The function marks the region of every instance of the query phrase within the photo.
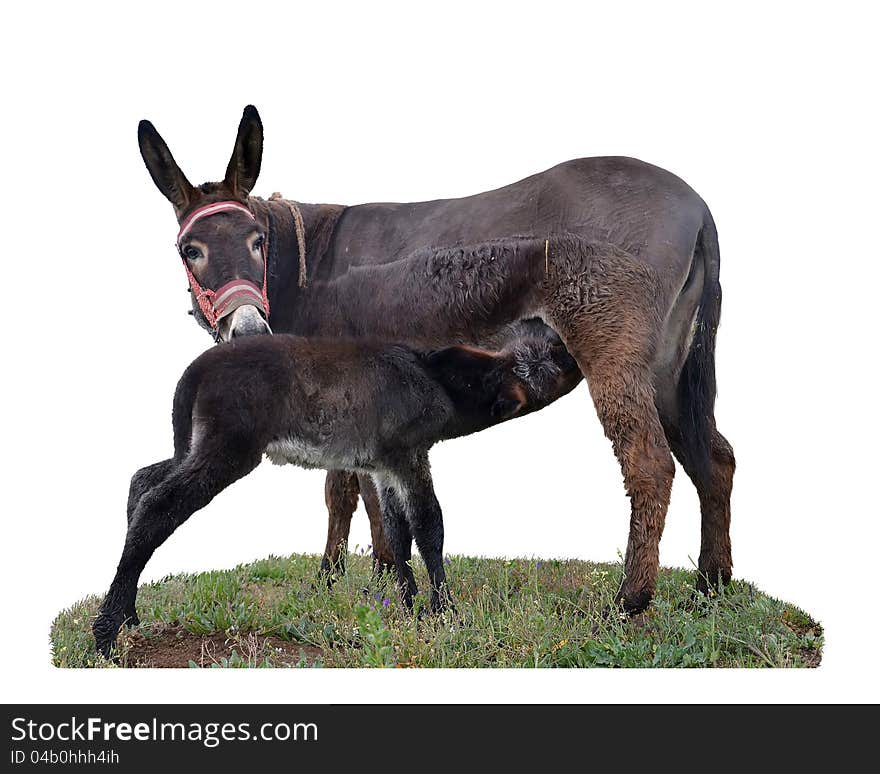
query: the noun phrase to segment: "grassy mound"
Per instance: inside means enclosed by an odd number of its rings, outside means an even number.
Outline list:
[[[736,581],[711,599],[694,593],[694,573],[677,569],[662,569],[655,601],[646,613],[632,618],[603,614],[620,584],[622,567],[577,561],[448,557],[447,574],[456,605],[456,615],[415,619],[401,608],[389,579],[371,580],[369,557],[350,555],[348,571],[331,589],[316,581],[317,556],[295,555],[283,558],[273,557],[224,571],[172,576],[140,588],[137,605],[142,624],[119,635],[121,667],[597,667],[817,667],[823,642],[821,626],[797,608],[764,595],[748,583]],[[95,655],[90,626],[101,600],[93,595],[61,613],[51,625],[52,663],[67,668],[116,666]],[[423,565],[415,561],[420,589],[428,588]],[[426,604],[421,593],[416,606]]]

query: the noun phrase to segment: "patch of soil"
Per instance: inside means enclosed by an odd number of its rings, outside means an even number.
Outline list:
[[[822,626],[805,615],[793,615],[788,611],[782,615],[782,623],[797,634],[801,636],[808,634],[812,634],[816,637],[823,637],[823,631]],[[800,649],[800,653],[806,667],[811,668],[815,668],[819,666],[821,662],[821,651],[818,649]]]
[[[190,660],[202,667],[210,667],[214,664],[220,664],[223,658],[230,659],[234,650],[242,660],[253,666],[263,663],[268,654],[272,665],[280,667],[299,665],[303,653],[309,665],[324,654],[320,648],[273,637],[264,637],[254,634],[232,637],[225,634],[198,635],[179,627],[168,627],[160,632],[147,635],[141,632],[132,632],[127,639],[123,664],[127,667],[146,668],[188,668]]]

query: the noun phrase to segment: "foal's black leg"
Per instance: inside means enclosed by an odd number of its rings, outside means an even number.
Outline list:
[[[389,477],[377,475],[373,478],[381,507],[385,535],[393,555],[401,601],[407,609],[412,610],[414,596],[417,592],[417,587],[410,561],[412,556],[412,536],[406,516],[406,510],[395,488],[395,481]]]
[[[136,507],[143,495],[165,479],[174,469],[175,463],[173,459],[168,459],[140,469],[132,476],[127,505],[127,519],[129,524]]]
[[[432,612],[439,612],[451,605],[451,599],[447,586],[443,558],[443,548],[444,532],[441,509],[434,492],[427,455],[421,454],[413,460],[412,464],[399,472],[401,493],[413,536],[425,563],[431,585],[431,593],[430,604]]]
[[[98,651],[106,657],[110,656],[119,629],[125,620],[134,611],[138,580],[145,565],[154,552],[189,516],[209,503],[215,495],[256,467],[262,457],[259,451],[230,444],[223,449],[187,458],[162,481],[143,495],[131,514],[123,552],[113,581],[92,627]]]
[[[394,567],[394,555],[385,533],[383,516],[378,494],[374,483],[371,477],[365,474],[358,474],[357,479],[361,497],[370,523],[372,541],[373,569],[374,576],[378,577],[385,572],[391,572]]]
[[[127,507],[127,520],[130,524],[136,508],[143,496],[169,476],[175,466],[175,461],[171,458],[143,468],[137,471],[132,478],[130,486]],[[133,603],[125,612],[124,624],[135,628],[140,622]]]

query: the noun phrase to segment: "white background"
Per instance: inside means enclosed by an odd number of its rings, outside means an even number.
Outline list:
[[[876,700],[878,622],[876,461],[877,154],[875,25],[858,6],[739,4],[727,14],[694,4],[384,4],[212,4],[152,3],[135,6],[63,4],[6,10],[2,48],[3,286],[3,532],[2,699],[9,701],[481,701]],[[501,674],[290,672],[270,674],[73,672],[49,666],[48,627],[59,609],[108,586],[122,546],[127,483],[134,469],[170,455],[170,396],[183,367],[211,342],[189,317],[185,279],[172,244],[177,227],[170,206],[154,187],[137,152],[136,122],[150,117],[193,183],[223,177],[242,107],[255,103],[266,127],[263,172],[254,193],[266,196],[276,190],[301,201],[347,203],[460,196],[503,185],[569,158],[608,154],[632,155],[672,170],[690,183],[711,206],[720,231],[724,306],[718,349],[718,425],[733,443],[739,464],[733,497],[734,574],[808,610],[826,626],[827,646],[820,670],[776,674],[604,672]],[[628,509],[618,468],[583,387],[537,415],[435,449],[433,463],[451,553],[614,560],[627,541]],[[273,553],[321,551],[326,527],[321,473],[263,465],[183,526],[148,564],[144,581],[175,572],[228,567]],[[660,552],[664,565],[689,566],[700,548],[695,490],[679,471]],[[365,547],[370,535],[362,511],[355,518],[352,542]]]

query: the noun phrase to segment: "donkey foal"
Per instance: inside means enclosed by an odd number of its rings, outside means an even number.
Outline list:
[[[434,494],[427,452],[438,441],[472,433],[517,415],[540,409],[581,380],[580,369],[553,334],[516,339],[496,353],[460,345],[425,353],[402,346],[332,340],[312,340],[285,335],[246,338],[208,350],[190,365],[178,383],[173,403],[174,457],[138,471],[133,477],[128,502],[128,528],[123,552],[113,581],[93,627],[98,651],[109,657],[121,624],[138,622],[135,606],[138,579],[149,558],[177,527],[229,485],[255,469],[265,452],[272,462],[312,468],[344,469],[369,474],[375,482],[404,605],[411,608],[416,586],[410,562],[413,537],[426,565],[431,585],[431,609],[436,612],[449,603],[442,558],[443,530],[441,509]]]

